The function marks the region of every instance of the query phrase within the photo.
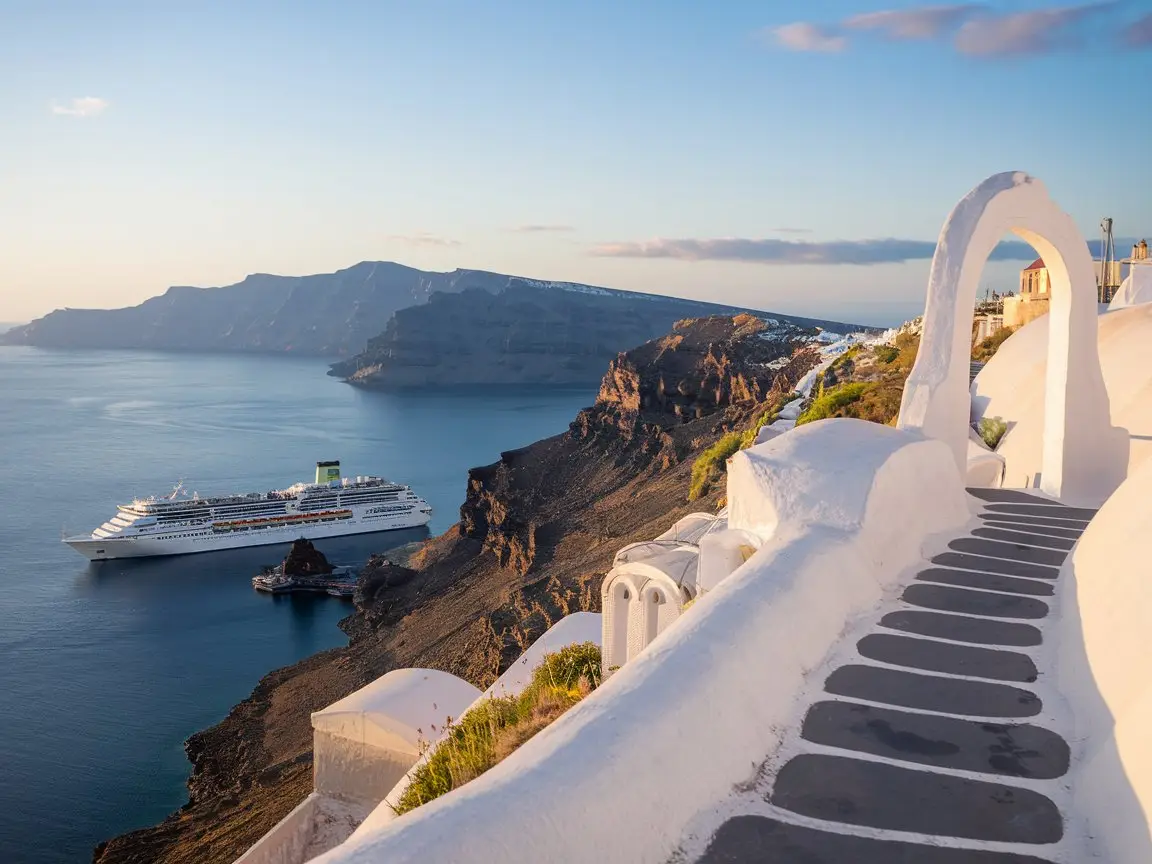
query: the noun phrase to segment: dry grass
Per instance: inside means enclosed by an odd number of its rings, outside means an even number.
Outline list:
[[[545,656],[527,688],[517,696],[490,698],[469,711],[451,726],[446,738],[434,748],[424,763],[418,767],[395,809],[401,815],[475,779],[508,756],[596,688],[602,679],[600,650],[593,642],[570,646]]]

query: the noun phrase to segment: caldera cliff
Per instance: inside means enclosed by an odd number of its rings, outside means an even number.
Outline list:
[[[726,432],[747,428],[786,400],[797,382],[818,360],[813,331],[792,331],[783,338],[757,317],[743,315],[680,322],[670,333],[612,359],[594,405],[578,414],[566,432],[502,455],[498,463],[470,470],[459,523],[427,542],[401,566],[379,556],[371,560],[360,577],[354,614],[342,622],[351,643],[271,673],[219,724],[190,738],[185,747],[193,764],[188,805],[157,826],[115,838],[95,850],[97,864],[142,864],[146,862],[230,864],[311,791],[311,714],[394,668],[425,667],[446,670],[484,688],[554,622],[570,612],[599,609],[599,587],[617,549],[632,541],[656,536],[688,511],[715,509],[722,484],[690,504],[685,500],[694,457]]]

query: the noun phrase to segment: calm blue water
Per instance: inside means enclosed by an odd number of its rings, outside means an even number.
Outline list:
[[[593,402],[593,390],[394,395],[359,391],[326,376],[323,362],[282,358],[170,355],[135,352],[58,352],[0,347],[0,863],[86,862],[98,840],[157,822],[184,802],[188,768],[181,743],[190,733],[217,722],[272,669],[347,641],[335,625],[352,607],[338,598],[271,597],[254,592],[249,581],[262,564],[279,561],[286,547],[267,547],[165,559],[89,564],[60,542],[61,531],[86,532],[113,514],[115,504],[139,494],[165,493],[180,479],[199,493],[264,490],[312,477],[315,460],[341,459],[345,474],[376,473],[411,484],[435,508],[430,529],[437,533],[456,521],[465,492],[467,467],[491,463],[504,451],[564,430],[579,408]],[[335,563],[360,564],[369,553],[426,536],[422,529],[318,543]]]

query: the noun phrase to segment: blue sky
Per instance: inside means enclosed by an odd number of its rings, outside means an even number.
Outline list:
[[[427,269],[480,268],[876,323],[904,320],[922,307],[928,263],[921,250],[910,259],[871,265],[777,263],[800,257],[839,261],[847,240],[850,260],[876,250],[869,240],[933,241],[955,201],[989,173],[1022,169],[1039,177],[1090,237],[1106,214],[1124,239],[1152,234],[1152,6],[1146,0],[1073,6],[1026,1],[944,8],[907,3],[654,0],[559,2],[432,0],[312,3],[0,2],[0,320],[23,320],[62,306],[119,306],[137,302],[174,284],[227,285],[252,272],[295,274],[332,271],[366,259],[394,260]],[[1020,262],[991,263],[985,284],[1010,288]]]

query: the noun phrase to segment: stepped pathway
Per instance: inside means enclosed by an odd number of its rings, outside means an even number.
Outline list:
[[[1070,752],[1043,700],[1056,698],[1044,677],[1042,644],[1059,587],[1058,570],[1095,511],[1069,507],[1024,491],[973,489],[968,492],[982,501],[978,527],[948,543],[948,550],[932,558],[856,643],[848,661],[832,669],[807,709],[800,728],[789,733],[761,785],[745,791],[707,819],[687,839],[685,847],[708,844],[694,859],[704,864],[743,862],[794,864],[1029,864],[1080,859],[1060,855],[1065,822],[1057,802],[1065,799]]]

